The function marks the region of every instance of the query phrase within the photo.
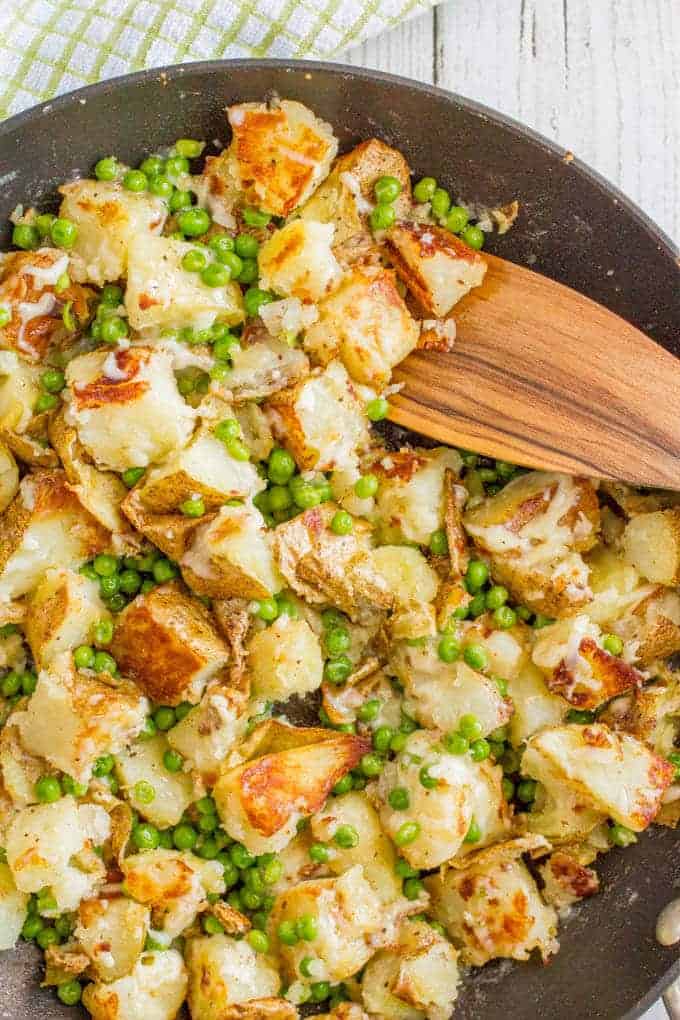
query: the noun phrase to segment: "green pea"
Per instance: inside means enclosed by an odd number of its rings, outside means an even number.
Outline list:
[[[613,656],[620,656],[623,651],[623,641],[619,636],[611,633],[609,633],[603,636],[603,649]]]
[[[101,159],[96,163],[94,169],[95,177],[101,181],[112,181],[118,176],[119,170],[119,164],[114,156],[109,156]]]
[[[613,823],[609,830],[609,837],[612,843],[616,846],[625,848],[637,842],[637,836],[632,830],[618,823]]]
[[[501,764],[505,773],[512,774],[518,772],[521,764],[521,756],[519,752],[513,748],[507,748],[501,759]]]
[[[119,576],[120,590],[129,595],[133,595],[137,593],[142,583],[142,576],[137,570],[127,569],[121,572]]]
[[[155,581],[160,584],[171,580],[177,576],[178,572],[177,568],[167,559],[159,559],[153,564],[152,573]]]
[[[482,736],[483,728],[476,716],[472,714],[464,714],[459,721],[459,731],[464,737],[470,741],[475,740]]]
[[[184,760],[181,754],[174,750],[170,749],[164,752],[163,759],[164,766],[167,771],[171,773],[176,773],[181,771],[184,763]]]
[[[362,499],[370,498],[376,495],[379,487],[379,482],[377,476],[369,473],[360,477],[356,482],[354,486],[354,491],[357,496]]]
[[[487,759],[490,755],[491,750],[488,741],[483,738],[472,741],[470,748],[470,754],[473,760],[477,762]]]
[[[343,536],[351,533],[353,529],[353,521],[352,517],[347,511],[339,510],[334,515],[331,521],[331,529],[336,535]]]
[[[37,934],[36,942],[41,949],[46,950],[49,946],[58,944],[60,940],[59,936],[54,927],[45,927]]]
[[[333,838],[336,845],[342,849],[351,849],[359,845],[359,835],[355,827],[349,824],[341,824],[335,831]]]
[[[27,917],[22,927],[21,932],[22,937],[27,941],[35,939],[40,932],[44,929],[45,923],[40,916],[33,915]]]
[[[12,314],[9,308],[5,306],[0,306],[0,329],[6,326],[10,322],[12,318]]]
[[[165,170],[168,175],[172,177],[178,177],[189,172],[190,167],[188,159],[181,155],[175,155],[168,158],[165,165]]]
[[[381,396],[370,401],[366,406],[366,414],[370,421],[375,422],[381,421],[388,416],[390,409],[388,401]]]
[[[444,556],[448,554],[448,539],[445,531],[441,529],[438,529],[431,534],[429,542],[430,551],[435,555],[440,556]]]
[[[268,599],[263,599],[258,602],[257,616],[261,619],[267,622],[272,622],[278,617],[279,613],[278,604],[274,598],[266,598]]]
[[[24,250],[34,250],[38,248],[40,244],[40,236],[36,227],[29,224],[18,224],[14,226],[12,234],[12,243],[17,247]]]
[[[242,258],[242,267],[238,277],[238,282],[247,285],[253,284],[257,281],[259,274],[259,270],[257,260],[248,258]]]
[[[467,225],[461,232],[461,238],[468,246],[476,250],[480,250],[483,246],[485,241],[485,236],[483,231],[478,226],[472,225]]]
[[[667,756],[667,760],[675,767],[674,783],[680,781],[680,752],[672,752]]]
[[[170,180],[165,177],[160,175],[156,175],[149,178],[148,188],[150,193],[158,197],[169,199],[172,195],[174,191],[174,187]]]
[[[351,661],[347,656],[343,655],[336,658],[327,660],[324,667],[324,678],[334,684],[341,684],[345,682],[352,672],[353,667]]]
[[[36,401],[34,409],[37,414],[41,414],[48,411],[54,410],[58,404],[58,398],[53,395],[45,393],[40,395]]]
[[[224,933],[224,927],[214,915],[210,914],[203,914],[201,921],[202,927],[206,935],[215,935]]]
[[[227,267],[217,262],[214,262],[207,265],[200,273],[201,281],[207,286],[212,288],[225,286],[231,278],[231,273]]]
[[[321,843],[315,843],[310,846],[308,853],[313,862],[318,864],[325,863],[330,859],[330,852],[327,846]]]
[[[254,286],[250,286],[246,291],[243,297],[245,311],[248,317],[256,317],[259,313],[260,308],[264,305],[270,303],[274,300],[274,296],[269,292]]]
[[[595,718],[595,713],[589,710],[570,709],[566,716],[566,722],[584,725],[591,724]]]
[[[42,374],[40,381],[44,389],[51,393],[59,393],[65,387],[65,378],[64,373],[57,369],[50,369]]]
[[[247,940],[253,950],[258,953],[267,953],[269,950],[269,940],[266,934],[262,931],[255,929],[248,931]]]
[[[293,504],[293,499],[288,486],[273,486],[269,491],[269,500],[271,511],[281,511],[289,509]]]
[[[402,186],[400,181],[395,177],[387,175],[379,178],[374,185],[374,192],[376,200],[380,205],[386,205],[395,201],[402,191]]]
[[[232,418],[221,421],[214,429],[214,436],[226,444],[233,439],[239,437],[241,433],[241,427],[238,421]]]
[[[119,613],[125,606],[126,604],[125,596],[121,594],[117,593],[105,599],[105,603],[111,612]],[[142,589],[145,587],[142,584]]]
[[[298,939],[306,941],[312,941],[318,936],[318,927],[316,918],[310,914],[304,914],[295,921],[295,928]]]
[[[470,668],[481,671],[488,667],[488,658],[486,650],[484,646],[476,643],[471,643],[465,647],[463,654],[464,661]]]
[[[178,227],[180,231],[187,236],[196,237],[205,234],[210,227],[211,223],[211,219],[207,211],[199,207],[192,207],[181,210],[177,218]]]
[[[380,231],[389,229],[394,223],[396,219],[396,212],[393,205],[377,205],[370,214],[369,219],[371,227],[374,231]]]
[[[380,753],[387,753],[392,740],[395,735],[395,731],[390,726],[380,726],[375,731],[373,735],[373,745],[376,751]]]
[[[368,723],[373,721],[376,719],[380,712],[382,705],[381,701],[378,699],[369,699],[361,705],[357,712],[357,717],[360,721]]]
[[[229,851],[231,859],[235,866],[242,870],[252,867],[255,863],[255,858],[242,844],[236,843],[231,846]]]
[[[95,651],[91,646],[85,645],[81,645],[76,648],[73,654],[74,664],[78,669],[89,668],[93,668],[95,661]]]
[[[293,619],[299,618],[299,613],[298,608],[294,601],[284,591],[275,596],[278,608],[279,615],[286,615]]]
[[[115,557],[107,554],[100,554],[93,560],[93,566],[94,570],[99,577],[111,577],[118,571],[118,562]]]
[[[537,613],[534,620],[533,625],[533,629],[541,629],[552,624],[554,621],[553,619],[544,615],[540,613]]]
[[[46,213],[37,216],[34,221],[34,225],[43,239],[50,234],[52,225],[56,220],[57,217],[54,214]]]
[[[174,708],[167,706],[161,706],[155,711],[153,718],[156,728],[161,731],[165,732],[174,726],[176,722],[176,718]]]
[[[354,784],[352,776],[350,774],[346,774],[333,786],[332,791],[335,796],[340,796],[352,790]]]
[[[487,608],[486,596],[484,592],[480,592],[474,596],[468,604],[467,608],[469,616],[474,619],[484,614]]]
[[[388,803],[393,810],[398,811],[408,810],[410,803],[410,795],[407,789],[403,787],[394,787],[388,795]]]
[[[509,597],[509,592],[504,586],[492,586],[486,594],[486,605],[488,609],[495,610],[500,608],[505,605]]]
[[[285,945],[292,946],[297,944],[299,940],[296,930],[294,922],[290,921],[282,921],[277,928],[277,938]]]
[[[109,774],[113,769],[115,765],[115,760],[112,754],[107,754],[97,759],[93,768],[93,775],[100,778]]]
[[[229,271],[231,278],[235,279],[239,277],[243,267],[243,263],[240,257],[234,252],[226,252],[218,256],[219,262]]]
[[[1,690],[3,697],[10,698],[17,694],[22,689],[22,682],[21,675],[14,671],[10,671],[3,679],[1,683]]]
[[[133,192],[142,192],[146,190],[148,185],[148,179],[145,173],[140,170],[129,170],[124,174],[122,183],[124,188]]]
[[[198,839],[198,834],[193,826],[187,823],[181,823],[175,827],[173,834],[173,840],[175,847],[179,850],[190,850],[195,847]]]
[[[416,202],[423,203],[430,201],[435,193],[437,186],[436,178],[430,177],[424,177],[413,187],[413,196]]]
[[[420,824],[415,821],[409,821],[402,824],[395,834],[394,839],[395,844],[400,847],[409,845],[415,841],[420,834],[421,830]]]
[[[489,571],[487,566],[482,560],[470,560],[466,571],[465,578],[468,588],[472,592],[476,591],[482,587],[487,581],[489,576]]]
[[[420,871],[409,865],[407,861],[402,858],[397,858],[395,865],[395,872],[397,876],[403,879],[410,878],[418,878],[420,875]]]
[[[510,607],[505,605],[496,609],[493,614],[493,622],[496,627],[500,629],[511,629],[517,622],[517,613]]]
[[[466,836],[464,838],[464,843],[476,843],[480,841],[482,837],[481,829],[475,819],[473,818],[470,823]]]
[[[207,265],[207,257],[205,252],[195,249],[185,253],[182,259],[182,268],[187,271],[192,273],[201,272]]]
[[[267,226],[271,219],[271,215],[261,210],[250,207],[244,207],[242,211],[242,217],[246,225],[257,228],[261,228]]]
[[[240,349],[240,345],[237,338],[230,334],[218,338],[213,345],[213,355],[219,360],[228,361],[236,351]]]
[[[443,636],[438,645],[438,655],[441,660],[446,663],[451,663],[458,659],[460,655],[460,645],[457,639],[451,633]]]
[[[151,804],[155,798],[155,789],[149,782],[142,780],[135,784],[133,790],[133,794],[136,800],[143,804]]]
[[[536,795],[537,783],[533,780],[529,779],[527,780],[522,780],[517,786],[516,790],[517,798],[523,803],[528,804],[534,801]]]
[[[70,775],[63,775],[61,782],[62,788],[65,794],[69,794],[76,797],[84,797],[88,790],[88,785],[86,784],[76,782]]]
[[[170,199],[169,206],[170,211],[174,213],[191,207],[192,203],[192,191],[176,189],[173,193]]]
[[[453,620],[461,620],[466,619],[469,614],[469,609],[467,605],[461,605],[456,608],[452,614]]]
[[[430,775],[429,766],[422,766],[419,772],[419,779],[422,786],[426,789],[436,789],[440,781],[438,779]]]
[[[403,895],[409,900],[417,900],[424,890],[424,886],[420,879],[413,877],[405,880],[402,887]]]
[[[376,753],[367,753],[362,756],[360,766],[363,773],[367,778],[372,778],[378,776],[382,770],[384,763],[382,759]]]
[[[186,500],[180,504],[180,510],[183,515],[194,518],[203,516],[206,511],[204,500],[200,497],[194,497]]]
[[[98,673],[109,673],[112,677],[117,673],[117,664],[115,660],[108,652],[102,651],[97,651],[95,654],[94,664],[93,668]]]
[[[160,835],[158,829],[153,825],[149,823],[139,823],[133,826],[132,833],[132,840],[135,846],[141,850],[158,848],[160,841]]]
[[[469,219],[469,215],[466,209],[461,206],[452,206],[446,217],[445,225],[447,229],[458,235],[467,226]]]
[[[311,1000],[317,1003],[325,1001],[329,997],[331,989],[330,983],[327,981],[319,981],[317,982],[313,982],[310,986],[311,996]]]
[[[260,247],[259,243],[255,237],[249,234],[242,233],[237,236],[234,243],[236,254],[242,258],[253,259],[257,256]]]
[[[331,658],[336,658],[348,650],[351,644],[351,638],[348,630],[343,627],[338,627],[326,632],[324,640],[328,653]]]
[[[37,686],[37,676],[33,673],[27,672],[22,675],[22,690],[23,694],[29,696],[34,693]]]
[[[444,219],[447,215],[451,206],[451,199],[449,193],[444,189],[439,187],[435,189],[430,200],[431,204],[431,210],[434,217],[439,220]]]
[[[149,156],[143,160],[139,167],[139,169],[149,177],[157,176],[161,174],[165,168],[165,162],[160,156]]]
[[[132,488],[141,479],[145,472],[145,468],[139,467],[134,467],[125,470],[121,475],[121,479],[127,488]]]
[[[239,438],[235,438],[230,440],[225,444],[227,451],[232,458],[239,461],[248,461],[250,458],[250,452],[245,444]]]

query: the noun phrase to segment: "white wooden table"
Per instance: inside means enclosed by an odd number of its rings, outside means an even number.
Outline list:
[[[447,88],[497,109],[517,119],[574,152],[635,200],[675,241],[680,245],[680,0],[451,0],[435,10],[351,51],[344,61],[357,65],[381,69]],[[643,1020],[665,1020],[667,1013],[660,1002],[647,1013]]]
[[[348,62],[397,73],[441,86],[484,103],[512,116],[571,150],[630,195],[676,242],[680,244],[680,0],[449,0],[436,10],[350,52]]]

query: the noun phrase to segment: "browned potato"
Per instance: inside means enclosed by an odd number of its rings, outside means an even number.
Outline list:
[[[328,223],[334,223],[336,227],[335,242],[337,246],[358,235],[365,234],[370,238],[370,234],[367,224],[367,215],[371,210],[375,201],[374,186],[377,179],[388,174],[399,180],[402,190],[395,203],[395,210],[398,217],[404,216],[410,207],[411,193],[410,170],[402,154],[376,138],[361,143],[348,153],[338,158],[329,176],[299,212],[301,218]]]
[[[556,851],[549,856],[545,862],[538,867],[544,883],[541,896],[549,904],[559,910],[572,905],[582,899],[596,894],[599,890],[599,877],[593,869],[581,863],[566,851]]]
[[[676,585],[680,580],[680,508],[675,508],[639,514],[632,518],[626,526],[622,543],[624,556],[645,578],[654,583],[669,585]]]
[[[356,265],[346,274],[338,287],[319,303],[319,319],[305,331],[304,348],[319,363],[324,365],[338,356],[354,380],[380,389],[389,381],[392,369],[416,347],[419,331],[399,292],[393,271],[381,267]]]
[[[75,567],[108,547],[110,534],[86,510],[68,484],[65,473],[60,470],[39,470],[24,477],[16,497],[5,512],[0,533],[0,599],[15,599],[31,591],[36,587],[45,571],[51,567]]]
[[[421,224],[400,222],[388,231],[387,240],[388,254],[400,276],[426,314],[440,318],[445,317],[456,303],[471,290],[482,283],[486,270],[486,260],[448,230],[428,223]]]
[[[330,224],[300,219],[294,220],[277,231],[261,246],[258,256],[261,287],[287,298],[296,298],[308,303],[319,302],[337,283],[343,274],[332,250],[334,227]]]
[[[110,649],[122,673],[132,679],[156,703],[177,705],[185,700],[197,704],[208,681],[227,664],[229,650],[212,626],[209,615],[201,604],[174,584],[159,586],[147,593],[138,595],[119,616]]]
[[[191,518],[178,513],[155,514],[145,510],[136,487],[127,496],[121,505],[121,510],[136,530],[146,537],[164,553],[173,560],[180,560],[190,543],[196,530],[213,518],[214,514],[206,513],[202,518]]]
[[[97,583],[74,571],[64,568],[56,568],[46,572],[30,599],[30,609],[27,615],[24,629],[25,635],[36,663],[39,667],[48,666],[61,653],[90,642],[93,627],[100,619],[109,619],[109,614],[101,600]]]
[[[319,742],[261,755],[223,773],[213,790],[213,795],[225,829],[255,854],[282,849],[294,836],[299,819],[318,810],[325,801],[335,783],[357,764],[363,754],[370,749],[369,741],[351,734],[337,734],[326,732]],[[296,742],[305,738],[305,731],[295,730],[290,735]]]

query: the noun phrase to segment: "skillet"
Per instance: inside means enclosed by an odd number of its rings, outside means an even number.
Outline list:
[[[245,60],[204,62],[142,72],[87,87],[16,116],[0,126],[0,249],[9,246],[8,216],[18,203],[40,204],[42,211],[57,208],[55,186],[69,178],[89,174],[97,158],[113,153],[132,164],[181,136],[229,141],[223,106],[236,101],[260,101],[270,92],[301,101],[331,123],[340,140],[341,151],[374,134],[403,151],[416,176],[433,175],[457,197],[492,205],[519,198],[522,213],[509,235],[491,238],[488,249],[576,288],[626,318],[680,357],[680,259],[671,242],[631,202],[573,157],[527,129],[483,107],[442,90],[381,73],[332,64]],[[550,965],[496,962],[477,972],[460,996],[454,1017],[527,1020],[636,1020],[680,971],[676,950],[660,948],[653,935],[657,914],[680,887],[680,833],[656,827],[625,852],[614,850],[598,865],[603,887],[599,895],[578,905],[560,931],[561,950]],[[38,952],[27,944],[1,958],[2,1018],[16,1020],[86,1017],[83,1010],[62,1006],[50,991],[38,990]]]

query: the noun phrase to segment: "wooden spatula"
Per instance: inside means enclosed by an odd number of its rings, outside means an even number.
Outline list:
[[[457,337],[452,354],[415,352],[396,370],[394,379],[407,383],[403,391],[392,398],[390,419],[432,438],[521,465],[603,478],[620,479],[643,485],[680,489],[680,361],[624,320],[579,293],[523,267],[489,255],[485,281],[456,306]]]

